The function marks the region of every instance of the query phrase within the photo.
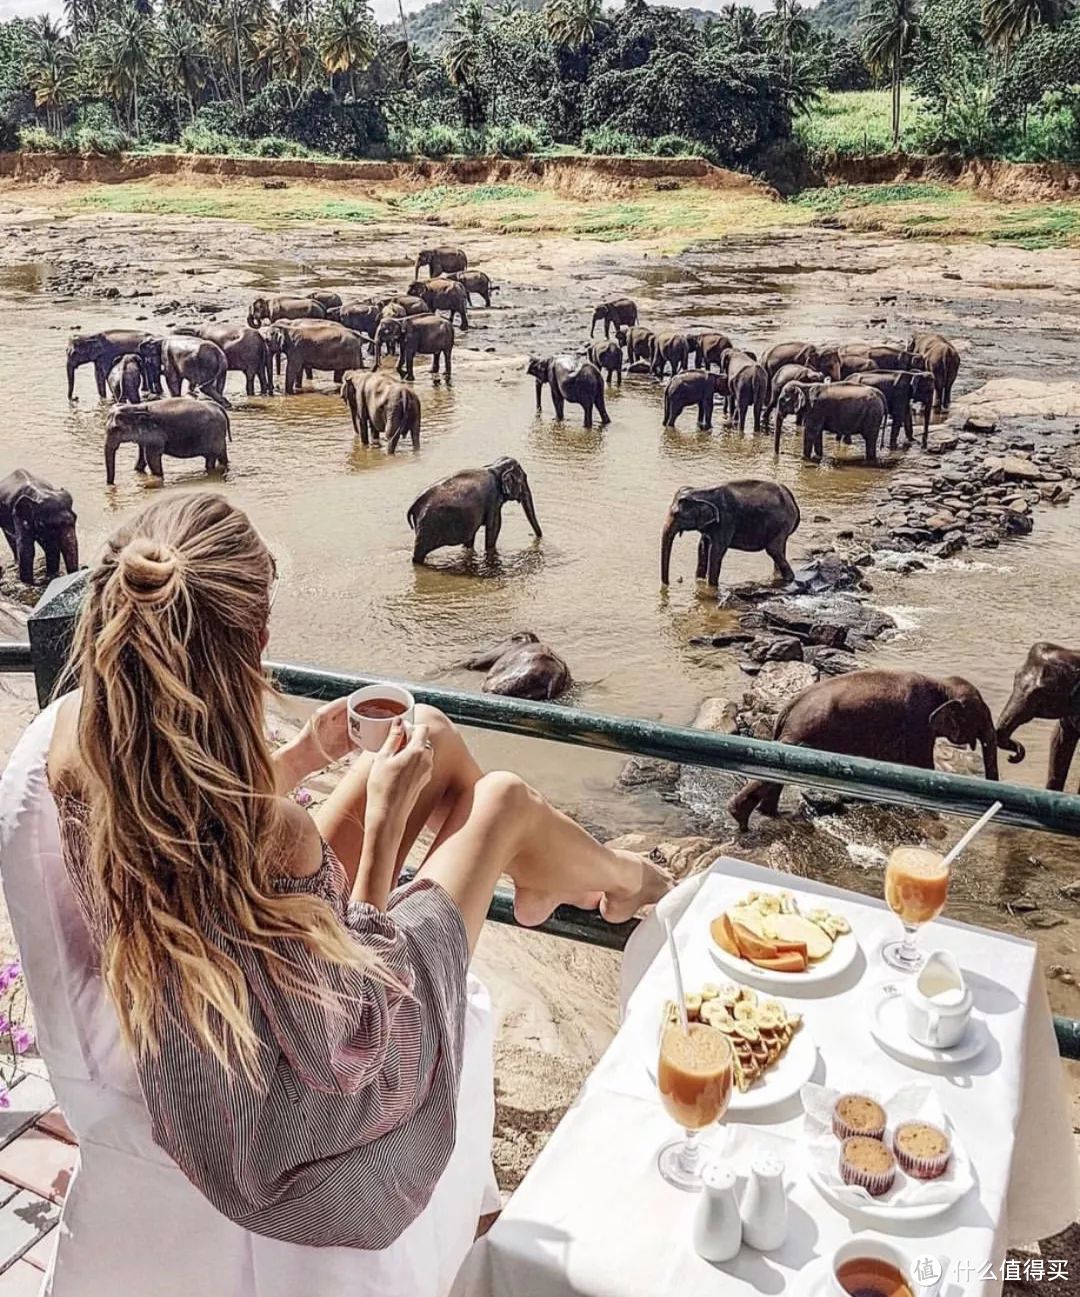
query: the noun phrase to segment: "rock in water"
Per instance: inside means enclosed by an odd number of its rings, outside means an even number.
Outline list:
[[[737,731],[737,707],[734,701],[721,695],[703,699],[693,722],[693,729],[706,730],[727,735],[734,735]]]
[[[819,678],[819,672],[813,665],[803,662],[765,662],[756,678],[750,692],[755,700],[772,710],[779,711]]]

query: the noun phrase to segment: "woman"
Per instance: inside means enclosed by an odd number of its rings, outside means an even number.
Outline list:
[[[71,659],[82,689],[47,708],[24,735],[0,786],[0,841],[4,886],[36,1011],[40,1043],[59,1101],[80,1140],[81,1168],[68,1196],[53,1279],[53,1297],[128,1294],[289,1297],[297,1293],[423,1297],[446,1292],[483,1209],[490,1209],[491,1014],[466,973],[497,879],[513,878],[519,919],[539,923],[562,901],[595,906],[617,922],[656,898],[667,884],[642,858],[605,849],[512,774],[481,774],[455,729],[438,711],[419,707],[411,737],[397,724],[380,753],[358,757],[314,817],[285,796],[306,774],[349,752],[343,702],[322,707],[294,742],[272,755],[264,738],[262,670],[274,571],[272,557],[244,514],[218,495],[198,494],[155,503],[115,534],[91,577]],[[425,825],[435,836],[415,882],[396,890],[397,871]]]

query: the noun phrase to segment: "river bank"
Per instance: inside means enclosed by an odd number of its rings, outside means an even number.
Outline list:
[[[690,541],[676,548],[672,588],[660,592],[656,577],[660,520],[675,488],[737,476],[774,477],[792,487],[804,509],[792,556],[795,566],[882,518],[893,551],[909,521],[946,543],[940,512],[919,514],[924,495],[946,504],[933,479],[953,469],[917,450],[889,455],[874,469],[846,450],[819,468],[802,464],[791,437],[776,460],[768,437],[661,427],[662,387],[632,376],[609,398],[613,423],[602,432],[536,415],[524,359],[586,342],[591,303],[626,292],[651,325],[718,323],[757,350],[779,337],[902,336],[929,323],[955,337],[963,358],[955,415],[931,432],[938,442],[992,409],[999,431],[975,433],[982,459],[1075,441],[1080,268],[1069,251],[850,231],[827,224],[835,213],[779,202],[764,193],[657,189],[652,178],[627,197],[420,183],[379,191],[302,181],[271,191],[256,180],[209,179],[115,184],[0,185],[0,298],[9,322],[9,459],[73,490],[87,559],[115,523],[156,489],[123,466],[114,490],[104,487],[101,409],[83,370],[73,407],[64,399],[63,348],[69,331],[136,323],[157,330],[204,320],[241,320],[253,294],[333,286],[361,294],[404,287],[421,240],[458,241],[501,285],[492,310],[477,309],[457,345],[452,389],[417,373],[425,431],[421,452],[382,457],[355,448],[345,411],[328,380],[298,398],[244,398],[232,376],[234,463],[223,489],[249,510],[272,544],[283,577],[273,624],[273,656],[477,688],[479,678],[454,665],[480,642],[529,626],[566,655],[578,683],[568,703],[687,724],[707,696],[740,700],[753,684],[738,646],[710,642],[734,630],[742,613],[694,587]],[[1073,643],[1080,561],[1075,502],[1056,505],[1033,490],[1031,535],[891,566],[875,557],[864,598],[893,622],[858,662],[970,676],[996,712],[1032,639]],[[722,810],[731,782],[683,770],[672,783],[627,785],[619,758],[479,732],[471,737],[484,764],[514,767],[605,837],[633,832],[687,869],[721,850],[880,895],[885,849],[916,836],[953,840],[959,825],[820,803],[806,812],[792,793],[785,817],[739,838]],[[495,929],[485,934],[479,963],[500,1005],[500,1163],[509,1186],[611,1034],[617,967],[612,956],[539,936]],[[1051,837],[995,833],[957,881],[951,913],[1036,939],[1057,1011],[1080,1017],[1080,895],[1075,850]],[[432,480],[504,454],[527,467],[546,536],[536,545],[508,510],[496,564],[445,551],[419,570],[410,565],[406,504]],[[924,195],[844,210],[876,219],[896,209],[1019,217],[1027,207]],[[0,695],[0,749],[7,751],[34,705],[22,683]],[[1042,783],[1049,726],[1024,732],[1029,758],[1008,777]],[[760,556],[730,555],[723,575],[733,585],[769,578]],[[999,483],[979,481],[979,509],[1010,509],[1021,491],[995,494]],[[165,489],[206,489],[203,475],[170,464]],[[25,597],[5,569],[3,594]]]

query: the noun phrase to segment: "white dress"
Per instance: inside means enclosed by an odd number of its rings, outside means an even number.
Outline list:
[[[478,1216],[497,1209],[499,1199],[489,1160],[493,1122],[493,1014],[485,989],[470,976],[456,1146],[426,1208],[390,1246],[379,1251],[291,1244],[244,1230],[219,1213],[153,1142],[148,1112],[92,955],[90,941],[62,859],[58,812],[47,781],[46,762],[58,704],[39,715],[21,739],[0,782],[0,876],[35,1013],[39,1047],[59,1104],[79,1141],[80,1160],[64,1205],[55,1260],[42,1290],[54,1297],[443,1297],[472,1242]]]

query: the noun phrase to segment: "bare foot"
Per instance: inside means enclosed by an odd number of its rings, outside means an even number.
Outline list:
[[[639,854],[616,850],[615,854],[630,866],[629,876],[634,882],[624,890],[610,891],[605,894],[600,904],[600,910],[604,918],[610,923],[620,923],[631,919],[642,907],[655,904],[674,885],[670,875],[662,866]]]
[[[559,905],[566,904],[588,910],[597,910],[601,905],[604,894],[599,892],[585,893],[568,896],[516,886],[514,897],[514,911],[517,922],[523,926],[537,926],[545,921]]]

